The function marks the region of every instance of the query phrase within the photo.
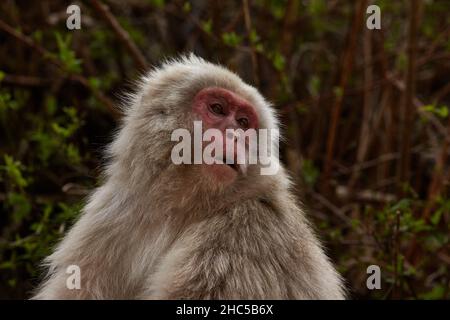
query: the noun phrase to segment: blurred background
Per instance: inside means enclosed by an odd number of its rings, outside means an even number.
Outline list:
[[[120,94],[133,89],[133,80],[164,59],[192,51],[203,58],[225,65],[259,88],[281,114],[286,140],[281,149],[282,159],[296,180],[298,197],[304,203],[329,254],[346,280],[353,299],[449,299],[450,125],[450,0],[377,1],[313,0],[248,0],[236,1],[134,0],[38,1],[2,0],[0,4],[0,298],[26,299],[42,274],[38,265],[77,217],[88,192],[98,185],[104,147],[110,140],[121,116],[116,106],[120,101]],[[378,265],[381,269],[381,290],[369,290],[366,285],[368,265]],[[67,6],[77,4],[81,11],[81,29],[69,30],[66,25]],[[367,29],[367,6],[377,4],[381,10],[381,29]]]

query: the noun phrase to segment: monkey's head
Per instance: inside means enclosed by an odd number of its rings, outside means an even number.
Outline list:
[[[178,178],[187,180],[192,187],[202,185],[209,190],[240,189],[245,186],[263,184],[271,174],[276,174],[279,167],[278,156],[278,123],[274,110],[255,88],[243,82],[237,75],[222,67],[205,61],[193,55],[176,60],[171,60],[147,74],[139,84],[139,89],[125,109],[125,117],[122,129],[111,148],[112,157],[120,158],[129,167],[127,175],[135,175],[134,179],[143,179],[147,175],[157,175],[170,170]],[[253,155],[253,161],[249,161],[249,154]],[[263,164],[261,155],[266,156]],[[267,148],[261,152],[261,147]]]

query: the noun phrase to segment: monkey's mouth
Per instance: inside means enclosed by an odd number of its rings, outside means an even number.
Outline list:
[[[233,170],[237,172],[239,172],[239,167],[238,165],[233,163],[234,164],[226,164],[225,162],[225,166],[226,165],[229,167]]]
[[[237,164],[235,160],[233,158],[233,161],[228,161],[233,163],[227,163],[227,159],[226,156],[223,156],[223,158],[215,158],[216,161],[215,161],[213,166],[218,166],[219,169],[220,167],[226,170],[227,171],[231,172],[231,169],[234,174],[238,174],[242,172],[241,169],[241,165]]]
[[[240,171],[240,166],[235,162],[237,162],[236,159],[230,159],[233,161],[229,161],[233,163],[227,163],[227,159],[226,155],[223,155],[223,158],[218,160],[220,163],[227,166],[233,170],[237,173],[241,172]]]

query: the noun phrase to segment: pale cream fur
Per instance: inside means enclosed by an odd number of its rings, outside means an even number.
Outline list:
[[[331,264],[308,223],[303,210],[297,205],[291,190],[291,183],[283,168],[274,176],[259,175],[258,165],[250,166],[246,175],[240,175],[233,184],[223,186],[204,177],[202,165],[173,165],[169,156],[174,143],[170,140],[171,131],[177,128],[192,129],[194,117],[190,111],[193,98],[198,91],[207,87],[220,87],[230,90],[253,104],[259,116],[261,128],[279,128],[274,110],[256,89],[244,83],[238,76],[224,68],[191,55],[168,61],[143,78],[136,93],[126,99],[123,123],[108,151],[109,163],[105,170],[104,183],[92,193],[79,219],[45,262],[48,274],[34,295],[34,299],[228,299],[344,299],[343,282]],[[66,289],[66,267],[77,264],[81,270],[81,290]]]

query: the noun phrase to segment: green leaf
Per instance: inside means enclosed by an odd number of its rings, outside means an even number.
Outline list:
[[[402,71],[406,70],[407,62],[408,60],[406,55],[404,52],[400,52],[397,56],[396,63],[396,68],[401,71]]]
[[[430,220],[433,225],[437,225],[439,222],[441,218],[443,211],[444,210],[437,210],[432,216],[430,219]]]
[[[5,165],[1,167],[3,168],[3,169],[11,179],[12,183],[22,188],[26,187],[28,184],[27,180],[23,177],[21,169],[23,168],[23,166],[19,161],[15,161],[12,157],[6,154],[4,155],[4,159]]]
[[[74,51],[70,47],[72,38],[70,34],[67,34],[64,38],[59,32],[55,32],[55,36],[59,52],[58,53],[58,57],[60,61],[64,64],[66,70],[71,73],[76,73],[76,74],[81,72],[81,60],[77,59]]]
[[[183,12],[188,13],[192,10],[192,6],[191,6],[190,2],[186,1],[183,5]]]
[[[165,1],[166,0],[150,0],[151,4],[156,7],[159,8],[160,8],[164,7]]]
[[[273,56],[272,61],[274,66],[278,71],[282,71],[284,69],[285,65],[285,59],[283,55],[279,52],[278,51],[273,54]]]
[[[411,205],[411,200],[409,199],[403,199],[398,202],[398,203],[391,207],[390,211],[392,212],[396,212],[398,210],[405,211],[410,209]]]
[[[15,279],[10,279],[7,281],[8,285],[9,286],[14,288],[15,286],[16,288],[17,282],[17,280]]]
[[[7,201],[9,206],[13,208],[13,214],[12,212],[13,219],[16,223],[20,223],[31,211],[31,205],[29,201],[25,195],[19,193],[15,193],[13,192],[8,194]]]
[[[70,163],[77,165],[81,163],[81,156],[80,156],[78,148],[72,144],[68,144],[66,148],[67,157]]]
[[[437,106],[433,104],[429,104],[429,105],[422,106],[421,109],[422,110],[426,112],[432,113],[444,119],[449,115],[449,111],[447,106],[443,105],[438,107]]]
[[[308,86],[312,96],[318,96],[318,95],[320,91],[321,80],[320,79],[317,75],[313,75],[310,79]]]
[[[325,12],[326,10],[326,4],[324,0],[310,0],[308,7],[308,12],[312,15],[314,16],[319,15]]]
[[[49,115],[53,115],[56,112],[57,108],[57,102],[55,97],[51,95],[47,96],[46,95],[45,101],[45,105],[46,111]]]
[[[95,77],[90,77],[88,80],[91,87],[97,90],[100,89],[100,85],[101,85],[100,79],[99,79]]]
[[[1,263],[0,264],[0,269],[14,269],[15,266],[13,262],[11,261],[5,261]]]
[[[255,44],[259,42],[260,40],[260,38],[256,31],[257,30],[252,29],[249,35],[249,39],[252,44]]]
[[[302,161],[302,175],[303,179],[307,185],[312,186],[316,183],[318,177],[320,172],[319,171],[315,166],[312,160],[306,159]]]
[[[21,106],[18,101],[14,100],[13,99],[11,93],[5,89],[0,91],[0,112],[3,112],[9,109],[10,110],[18,110]]]
[[[242,37],[238,35],[234,32],[228,32],[223,34],[222,35],[222,39],[226,45],[228,45],[234,47],[238,45],[242,42]]]
[[[343,96],[344,92],[343,88],[338,86],[336,86],[333,88],[333,92],[336,97],[341,98]]]
[[[206,20],[208,21],[203,21],[201,25],[204,32],[208,33],[206,34],[211,34],[212,32],[212,20],[210,19]]]
[[[422,299],[429,300],[434,300],[443,299],[446,291],[444,286],[442,285],[436,285],[428,292],[420,295],[421,300]]]

